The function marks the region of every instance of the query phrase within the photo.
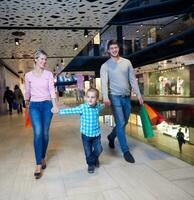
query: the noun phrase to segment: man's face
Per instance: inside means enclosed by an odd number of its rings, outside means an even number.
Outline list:
[[[111,57],[118,57],[119,55],[119,48],[117,44],[113,44],[109,46],[108,53],[109,53]]]

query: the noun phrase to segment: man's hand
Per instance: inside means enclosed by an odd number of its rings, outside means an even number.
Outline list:
[[[144,102],[142,97],[140,97],[139,100],[139,104],[142,105],[143,105]]]
[[[51,110],[51,112],[55,114],[56,113],[58,113],[58,107],[57,106],[53,106]]]
[[[109,99],[103,99],[103,104],[104,102],[105,106],[110,106],[111,103]]]

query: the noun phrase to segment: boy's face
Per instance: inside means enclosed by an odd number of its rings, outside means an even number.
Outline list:
[[[118,57],[119,55],[119,48],[117,44],[113,44],[109,46],[108,53],[109,53],[111,57]]]
[[[97,102],[96,92],[92,91],[89,91],[86,95],[86,102],[91,106],[95,106]]]

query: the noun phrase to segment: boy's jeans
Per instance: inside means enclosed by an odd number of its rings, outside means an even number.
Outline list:
[[[30,118],[32,125],[34,133],[34,147],[36,162],[37,166],[41,164],[41,160],[45,158],[45,156],[49,140],[49,129],[51,120],[53,115],[51,111],[52,106],[52,102],[50,101],[44,101],[40,102],[30,102],[29,110]]]
[[[86,161],[89,166],[94,166],[98,158],[102,151],[101,138],[101,136],[100,135],[96,137],[87,137],[86,135],[82,134],[82,141],[83,145],[86,158]]]
[[[114,140],[116,136],[117,136],[122,152],[124,153],[130,150],[128,146],[126,137],[125,132],[125,126],[128,122],[129,117],[131,112],[131,105],[130,96],[124,96],[114,95],[110,95],[110,98],[113,114],[116,125],[113,129],[109,136],[109,139]]]

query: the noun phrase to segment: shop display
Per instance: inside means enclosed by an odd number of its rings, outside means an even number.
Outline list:
[[[171,137],[176,138],[177,132],[179,131],[180,127],[184,135],[184,139],[187,141],[189,141],[189,129],[186,127],[182,127],[180,125],[168,124],[167,122],[163,121],[163,122],[158,125],[157,124],[157,129],[160,133],[171,136]]]

